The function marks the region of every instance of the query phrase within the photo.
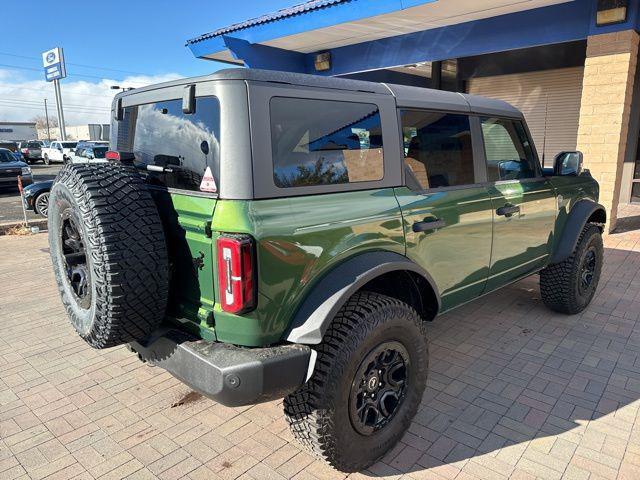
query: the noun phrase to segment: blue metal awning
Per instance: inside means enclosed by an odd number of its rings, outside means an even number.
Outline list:
[[[351,0],[312,0],[286,8],[251,19],[230,25],[196,37],[188,40],[185,44],[189,45],[197,43],[207,39],[219,36],[258,25],[276,21],[285,18],[306,13],[338,4],[353,1]]]
[[[285,9],[218,29],[186,41],[195,57],[258,68],[327,75],[336,75],[436,61],[585,39],[590,35],[637,28],[640,0],[630,1],[627,22],[605,27],[595,26],[596,0],[311,0]],[[314,55],[318,52],[330,52],[331,69],[319,72],[314,69]]]

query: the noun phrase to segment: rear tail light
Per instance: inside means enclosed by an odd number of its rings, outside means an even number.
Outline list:
[[[21,153],[27,154],[29,153],[29,149],[28,148],[24,148],[20,150],[23,152]]]
[[[134,161],[135,157],[132,152],[114,151],[108,151],[104,154],[106,159],[112,161],[116,161],[125,163]]]
[[[256,307],[256,297],[254,241],[249,235],[221,235],[217,241],[218,269],[219,291],[220,302],[223,310],[230,313],[243,313]]]
[[[105,155],[105,157],[107,160],[118,161],[120,160],[120,156],[119,152],[115,151],[107,151]]]

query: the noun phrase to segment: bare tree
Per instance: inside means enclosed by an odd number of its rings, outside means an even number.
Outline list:
[[[31,119],[31,121],[36,123],[36,128],[39,129],[46,129],[47,127],[46,117],[43,115],[37,115]],[[49,127],[51,128],[58,127],[58,122],[57,118],[50,116],[49,117]]]

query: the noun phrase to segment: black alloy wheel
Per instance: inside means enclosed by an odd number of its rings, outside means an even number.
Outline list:
[[[410,365],[409,355],[405,347],[400,342],[393,341],[383,343],[371,351],[363,360],[357,372],[352,385],[349,402],[349,414],[354,429],[363,435],[370,435],[383,428],[392,419],[404,400],[407,391]]]
[[[45,217],[47,217],[49,205],[49,194],[50,193],[46,192],[41,194],[36,197],[34,204],[34,208],[37,213]]]
[[[91,304],[91,277],[82,230],[79,226],[78,220],[73,213],[73,209],[69,208],[62,212],[62,219],[60,233],[62,255],[64,260],[66,275],[66,280],[73,291],[76,302],[81,309],[86,310],[90,308]]]

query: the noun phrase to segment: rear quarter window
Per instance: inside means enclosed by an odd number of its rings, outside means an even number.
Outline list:
[[[123,120],[119,126],[117,144],[118,150],[132,152],[135,156],[135,163],[141,167],[151,165],[165,168],[165,172],[145,172],[149,183],[163,187],[194,191],[198,191],[207,167],[210,168],[219,189],[218,177],[219,167],[220,107],[217,97],[197,97],[196,102],[196,111],[192,114],[183,114],[182,109],[182,99],[168,100],[159,102],[125,107]]]
[[[375,104],[297,98],[275,97],[270,102],[271,140],[274,184],[280,188],[343,184],[382,180],[384,175],[382,131],[380,112]]]

